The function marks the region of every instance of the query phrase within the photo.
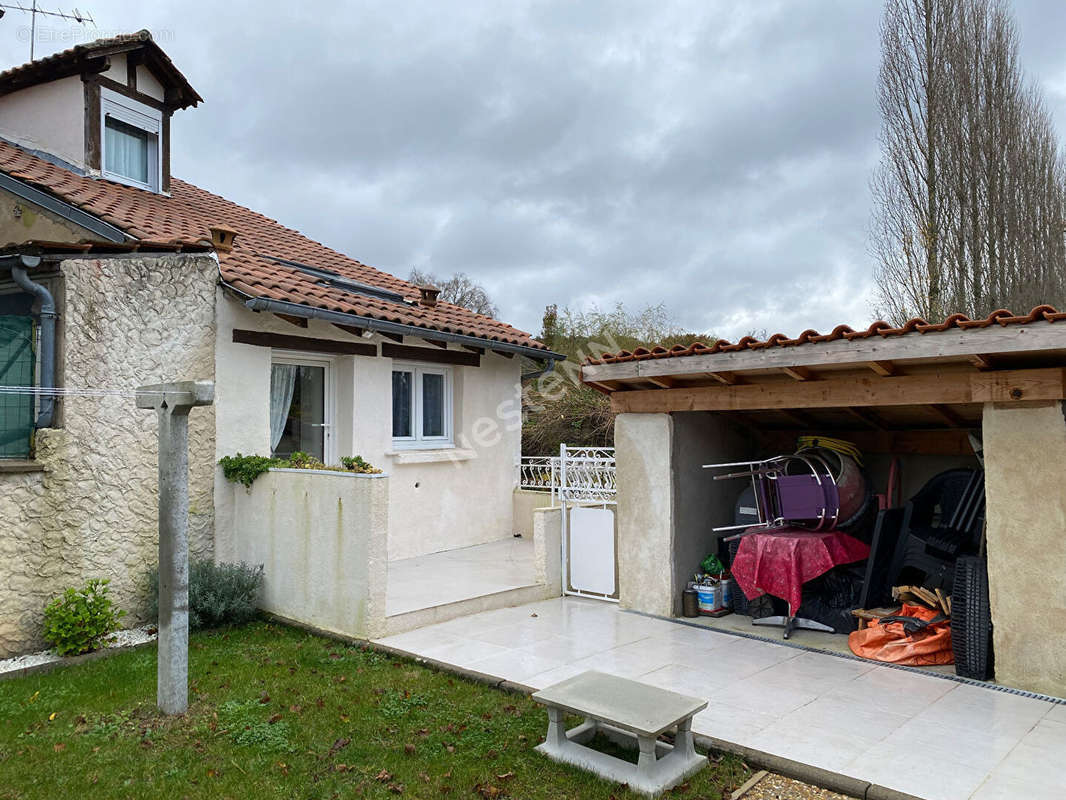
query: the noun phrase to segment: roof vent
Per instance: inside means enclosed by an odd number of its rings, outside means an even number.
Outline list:
[[[437,304],[441,289],[429,285],[419,286],[420,295],[419,302],[422,306],[429,308],[434,308]]]
[[[212,244],[217,251],[228,252],[232,250],[238,232],[224,225],[221,224],[209,227],[212,239]]]

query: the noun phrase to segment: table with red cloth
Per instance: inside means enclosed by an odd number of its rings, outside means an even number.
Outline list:
[[[732,576],[749,601],[765,593],[787,600],[790,615],[794,614],[802,603],[802,585],[838,565],[861,561],[869,556],[870,549],[868,545],[841,531],[812,531],[795,528],[778,528],[746,533],[740,541],[731,569]]]

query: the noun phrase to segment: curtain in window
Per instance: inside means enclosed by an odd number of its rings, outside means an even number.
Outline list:
[[[275,450],[282,436],[289,414],[292,402],[296,376],[298,367],[296,365],[274,364],[271,371],[270,398],[270,419],[271,453]]]
[[[148,166],[148,133],[111,117],[107,117],[105,136],[105,168],[109,171],[143,183],[149,183]]]

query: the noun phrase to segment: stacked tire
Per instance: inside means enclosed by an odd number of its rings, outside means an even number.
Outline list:
[[[990,680],[994,672],[991,619],[988,586],[987,564],[984,558],[973,556],[962,556],[957,559],[951,595],[951,630],[956,672],[959,676],[981,680]]]

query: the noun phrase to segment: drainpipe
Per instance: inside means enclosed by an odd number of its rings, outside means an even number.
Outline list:
[[[41,329],[40,355],[41,371],[38,383],[41,390],[50,390],[54,388],[55,364],[55,323],[57,315],[54,298],[47,288],[30,280],[25,269],[37,267],[41,262],[41,258],[37,256],[20,255],[17,264],[12,265],[11,272],[12,278],[17,285],[26,292],[35,295],[41,302],[39,314]],[[36,423],[38,429],[52,427],[54,415],[55,399],[52,393],[49,391],[40,395],[40,410]]]
[[[557,362],[550,359],[546,361],[546,365],[543,369],[527,373],[522,374],[520,379],[521,383],[525,383],[549,373],[553,371]]]

